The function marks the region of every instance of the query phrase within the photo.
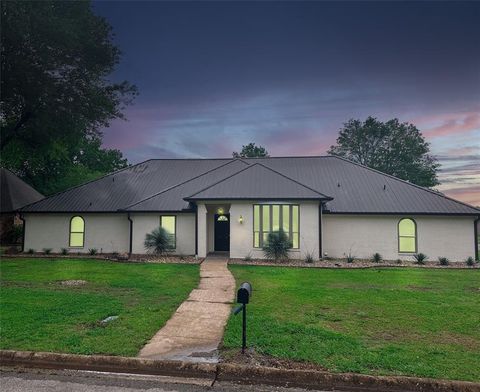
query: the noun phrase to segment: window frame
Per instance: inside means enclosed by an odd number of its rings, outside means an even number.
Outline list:
[[[418,233],[416,220],[410,217],[403,217],[398,221],[397,226],[397,233],[398,253],[401,254],[416,254],[418,251]],[[401,235],[400,232],[400,225],[403,220],[409,220],[413,222],[414,226],[414,236],[409,236]],[[400,244],[401,237],[402,238],[414,238],[415,247],[414,251],[401,251]]]
[[[259,204],[257,203],[252,205],[253,218],[252,221],[252,244],[254,249],[262,249],[264,242],[264,235],[273,232],[273,206],[279,206],[279,230],[284,228],[283,216],[284,210],[284,206],[288,206],[288,226],[289,230],[286,233],[292,244],[291,250],[298,251],[300,248],[300,204],[277,203]],[[269,210],[268,215],[268,223],[269,231],[263,231],[263,219],[264,215],[263,211],[264,207],[268,207]],[[293,232],[293,208],[297,207],[298,215],[298,219],[297,231]],[[258,231],[255,230],[255,207],[259,207],[259,214]],[[293,236],[295,233],[298,237],[298,247],[293,247]],[[258,242],[258,246],[255,245],[255,236],[258,232],[259,241]]]
[[[68,243],[70,248],[80,249],[85,247],[85,242],[86,226],[84,217],[80,215],[74,215],[76,216],[72,216],[69,222],[69,239]],[[72,220],[76,218],[81,218],[83,222],[83,231],[81,232],[72,231]],[[71,235],[73,234],[82,234],[82,245],[80,246],[76,246],[72,245],[72,240]]]
[[[160,215],[159,219],[160,223],[160,227],[164,227],[162,225],[162,221],[164,217],[173,217],[174,219],[174,226],[173,243],[173,247],[167,249],[172,250],[176,250],[177,240],[176,238],[177,234],[177,216],[175,215]]]

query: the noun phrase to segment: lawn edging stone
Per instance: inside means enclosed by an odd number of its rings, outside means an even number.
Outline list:
[[[397,376],[375,376],[345,373],[333,373],[311,370],[282,369],[258,366],[248,366],[229,363],[212,364],[165,360],[156,360],[127,357],[95,355],[83,355],[26,351],[0,350],[0,366],[54,369],[69,369],[125,373],[174,376],[189,378],[206,378],[214,381],[228,381],[246,384],[256,384],[279,385],[306,388],[320,388],[324,390],[337,390],[411,392],[480,392],[480,383]]]

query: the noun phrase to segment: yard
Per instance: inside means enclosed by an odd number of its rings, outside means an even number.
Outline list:
[[[251,303],[248,307],[248,344],[257,354],[296,361],[305,361],[317,364],[331,371],[389,375],[405,375],[462,380],[480,381],[480,270],[390,269],[341,270],[246,266],[234,265],[229,267],[238,282],[247,281],[252,282],[253,292]],[[241,339],[241,316],[231,316],[224,336],[224,353],[226,357],[239,350]]]
[[[84,354],[103,354],[135,356],[141,348],[168,319],[175,310],[197,284],[199,279],[198,265],[170,264],[124,264],[84,259],[11,259],[3,258],[1,262],[1,311],[0,315],[1,333],[0,348],[5,349],[64,352]],[[120,316],[105,324],[100,322],[109,316]]]

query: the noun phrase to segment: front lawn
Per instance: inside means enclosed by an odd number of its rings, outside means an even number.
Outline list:
[[[175,310],[199,281],[199,265],[169,264],[125,264],[87,259],[9,259],[3,258],[0,263],[1,273],[1,308],[0,319],[1,331],[0,348],[5,349],[63,352],[83,354],[103,354],[135,356],[141,348],[170,317]],[[108,316],[120,316],[106,325],[100,322]],[[82,280],[87,282],[64,282]]]
[[[248,308],[248,345],[260,354],[297,361],[309,361],[336,372],[355,372],[371,374],[400,375],[480,381],[480,271],[473,270],[393,269],[338,270],[248,266],[229,266],[238,283],[248,281],[252,283],[253,295]],[[225,355],[237,350],[241,344],[241,316],[231,316],[224,337]]]

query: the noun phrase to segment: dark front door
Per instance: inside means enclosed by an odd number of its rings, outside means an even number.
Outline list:
[[[214,230],[214,251],[229,251],[230,243],[230,214],[215,214],[214,219],[215,219]]]

